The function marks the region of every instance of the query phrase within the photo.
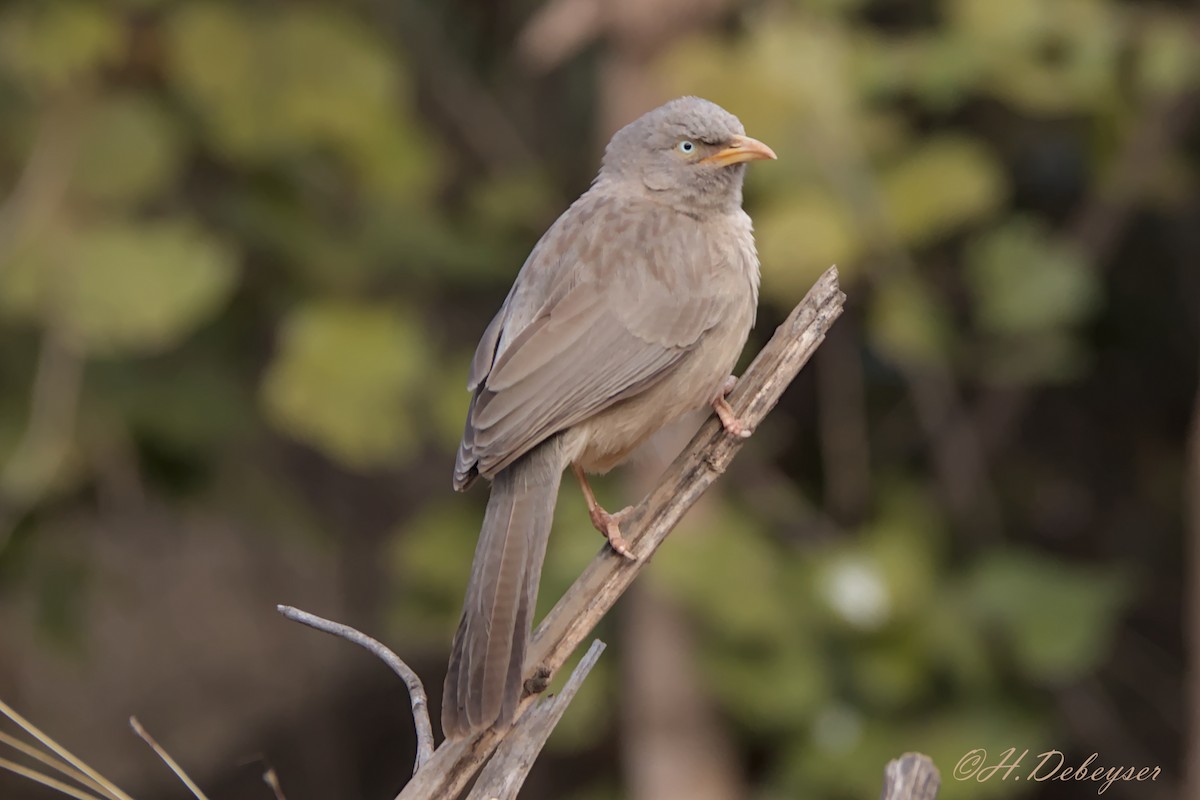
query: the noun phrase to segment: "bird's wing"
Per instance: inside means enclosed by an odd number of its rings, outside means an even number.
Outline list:
[[[456,469],[456,485],[466,486],[475,470],[491,476],[543,440],[660,381],[720,319],[730,304],[722,282],[709,279],[718,268],[700,223],[652,204],[584,196],[554,225],[531,254],[500,313],[486,331],[472,363],[470,386],[474,393]]]

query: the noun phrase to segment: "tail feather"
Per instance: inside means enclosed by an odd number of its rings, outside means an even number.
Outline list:
[[[444,687],[442,714],[443,731],[448,738],[458,739],[496,723],[511,723],[521,694],[525,655],[545,550],[564,464],[558,439],[550,439],[495,476],[476,551],[460,624],[454,638],[450,663]]]

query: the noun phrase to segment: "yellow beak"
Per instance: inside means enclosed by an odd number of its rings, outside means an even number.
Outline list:
[[[701,164],[723,167],[755,160],[774,160],[778,157],[771,148],[762,142],[748,136],[734,135],[727,147],[700,160]]]

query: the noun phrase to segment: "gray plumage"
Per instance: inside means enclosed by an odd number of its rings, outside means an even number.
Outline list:
[[[524,659],[543,556],[562,471],[574,463],[590,474],[607,472],[662,426],[685,413],[716,401],[753,324],[759,276],[750,220],[741,207],[745,161],[775,156],[745,134],[737,118],[706,100],[682,97],[648,113],[613,135],[594,185],[557,220],[531,252],[498,314],[486,329],[471,364],[468,386],[473,395],[454,471],[454,488],[464,490],[481,474],[493,482],[444,690],[442,723],[448,738],[460,738],[492,724],[511,722],[529,666]]]

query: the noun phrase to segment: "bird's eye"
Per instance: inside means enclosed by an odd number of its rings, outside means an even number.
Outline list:
[[[681,140],[677,147],[680,152],[684,154],[690,154],[694,152],[695,148],[695,144],[689,140]]]

